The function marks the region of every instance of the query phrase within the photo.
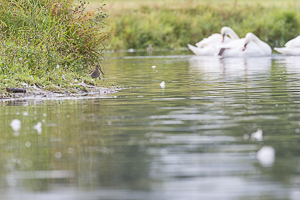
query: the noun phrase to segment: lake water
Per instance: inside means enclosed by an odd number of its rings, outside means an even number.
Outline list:
[[[0,138],[0,199],[11,200],[19,199],[56,200],[142,199],[151,200],[220,199],[224,200],[241,199],[300,199],[300,57],[286,57],[278,55],[262,58],[231,58],[199,57],[191,55],[187,50],[180,52],[167,52],[111,54],[104,62],[106,77],[105,81],[115,83],[125,87],[116,93],[103,96],[95,96],[72,99],[58,99],[0,102],[1,133]]]

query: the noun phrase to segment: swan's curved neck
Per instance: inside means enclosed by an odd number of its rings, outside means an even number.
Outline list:
[[[229,35],[232,40],[236,40],[240,39],[236,33],[231,29],[229,29],[227,34]]]
[[[257,43],[260,43],[262,41],[256,36],[254,34],[252,40]]]
[[[258,37],[251,33],[247,33],[246,37],[245,38],[245,46],[250,42],[252,41],[258,45],[260,49],[264,52],[265,55],[271,55],[272,50],[270,46],[266,43],[260,40]]]
[[[252,41],[259,45],[261,44],[261,40],[256,36],[253,34],[251,34],[249,38],[249,42]]]

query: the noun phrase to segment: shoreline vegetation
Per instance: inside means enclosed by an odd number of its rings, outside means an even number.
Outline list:
[[[92,90],[88,86],[101,88],[106,87],[113,87],[114,83],[109,83],[103,80],[93,79],[89,76],[89,71],[93,69],[97,63],[105,73],[105,66],[101,66],[101,61],[104,57],[106,52],[121,51],[132,49],[145,51],[151,43],[153,50],[160,50],[187,49],[187,44],[193,44],[215,33],[219,33],[222,26],[230,26],[240,37],[244,37],[247,32],[252,32],[272,47],[282,47],[286,42],[300,34],[300,2],[295,0],[267,0],[263,1],[257,0],[250,1],[244,0],[178,0],[174,1],[168,0],[106,0],[104,5],[103,0],[42,0],[38,1],[32,0],[0,0],[0,99],[7,98],[15,98],[22,95],[9,94],[5,88],[22,88],[33,93],[38,89],[44,96],[48,91],[67,95],[80,93],[85,94]]]
[[[283,46],[286,42],[300,34],[300,2],[295,0],[288,0],[284,1],[278,0],[267,0],[263,1],[255,0],[250,1],[244,0],[205,0],[201,1],[195,0],[178,0],[174,1],[168,0],[145,0],[141,1],[135,0],[107,0],[105,9],[110,13],[108,20],[108,28],[112,30],[108,46],[110,50],[142,49],[146,50],[149,44],[153,45],[153,49],[173,49],[187,47],[187,44],[194,44],[214,33],[220,33],[221,27],[226,26],[231,27],[242,39],[249,32],[253,33],[273,47]],[[100,1],[92,0],[88,9],[92,9],[98,5]]]
[[[106,19],[108,16],[102,9],[104,5],[102,0],[97,10],[89,11],[84,10],[89,3],[85,1],[65,0],[42,0],[38,1],[32,0],[1,0],[0,7],[0,99],[22,97],[22,95],[13,94],[6,91],[6,88],[22,88],[28,90],[28,94],[39,95],[43,95],[49,92],[53,92],[68,95],[74,93],[88,93],[97,88],[100,90],[104,87],[109,87],[113,84],[97,79],[92,79],[88,73],[97,64],[101,66],[100,62],[106,50],[104,42],[110,34],[106,30]],[[110,92],[115,90],[106,90]]]

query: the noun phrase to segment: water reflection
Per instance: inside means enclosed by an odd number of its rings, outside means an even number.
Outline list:
[[[120,84],[132,86],[111,96],[73,99],[57,99],[34,101],[19,104],[7,101],[0,103],[0,126],[2,130],[0,137],[0,177],[0,199],[175,199],[298,199],[300,178],[299,173],[300,109],[298,77],[300,72],[295,64],[297,58],[284,57],[223,59],[188,56],[168,56],[127,57],[123,59],[112,58],[105,61],[107,79],[115,78]],[[10,124],[17,118],[21,123],[17,135]],[[162,81],[166,82],[163,90],[160,85]]]
[[[287,72],[291,73],[295,73],[299,74],[300,72],[299,64],[300,60],[300,56],[286,56],[282,57],[280,56],[276,56],[275,58],[274,56],[275,63],[281,66],[286,68]]]
[[[271,65],[271,57],[261,57],[239,58],[225,58],[207,57],[193,56],[189,59],[190,67],[191,69],[203,73],[208,76],[216,76],[216,73],[220,73],[224,76],[236,76],[255,75],[263,73],[270,71]]]

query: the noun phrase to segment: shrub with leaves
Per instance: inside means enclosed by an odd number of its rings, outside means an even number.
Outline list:
[[[0,5],[0,65],[1,69],[0,73],[5,74],[17,73],[25,70],[31,74],[41,76],[45,73],[50,73],[57,65],[66,66],[66,70],[76,71],[78,73],[86,72],[93,65],[100,62],[103,57],[103,53],[106,49],[102,42],[109,36],[105,29],[105,22],[107,15],[102,12],[100,6],[97,11],[89,12],[84,11],[88,3],[84,1],[76,2],[72,0],[1,0]]]

